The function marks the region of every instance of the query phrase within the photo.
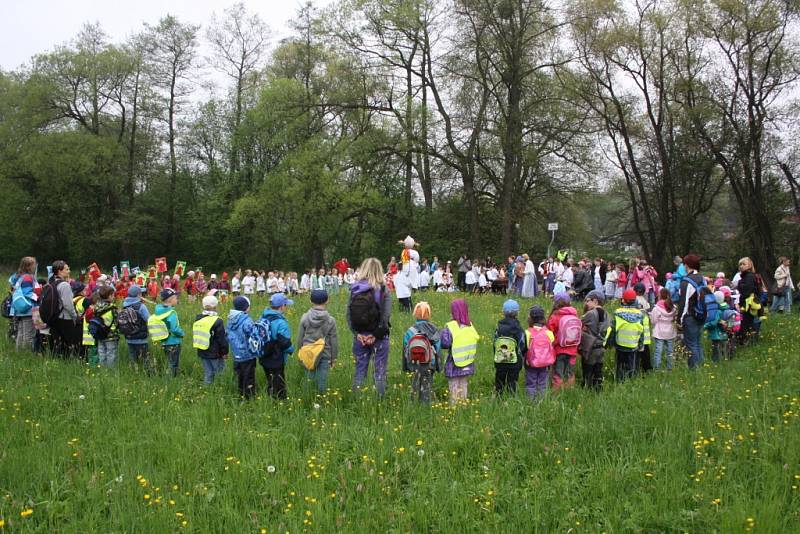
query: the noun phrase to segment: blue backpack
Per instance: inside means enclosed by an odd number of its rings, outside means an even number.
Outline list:
[[[263,318],[253,323],[253,327],[247,339],[247,345],[250,355],[259,358],[264,356],[266,347],[271,341],[271,337],[270,322]]]
[[[24,295],[21,282],[22,282],[21,277],[15,284],[11,299],[11,304],[15,315],[28,315],[31,313],[34,302]]]
[[[716,301],[713,294],[706,285],[700,285],[688,276],[684,279],[695,289],[697,295],[695,305],[691,312],[693,317],[700,322],[705,323],[709,317],[714,317],[719,309],[719,305]]]

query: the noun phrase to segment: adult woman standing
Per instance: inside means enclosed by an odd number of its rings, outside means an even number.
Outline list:
[[[692,253],[684,257],[683,262],[687,269],[687,274],[680,283],[680,298],[678,304],[678,324],[682,326],[684,343],[690,354],[688,360],[688,368],[694,368],[702,365],[704,360],[702,337],[704,323],[695,316],[694,311],[699,294],[697,289],[705,285],[705,281],[699,272],[700,266],[700,258]]]
[[[55,350],[60,356],[77,355],[81,345],[82,337],[82,330],[74,304],[72,290],[69,282],[70,272],[69,264],[62,260],[57,260],[52,264],[53,278],[51,283],[60,301],[60,312],[57,319],[49,326],[52,333]]]
[[[524,267],[524,278],[521,296],[524,298],[532,298],[536,297],[538,290],[536,276],[536,269],[533,263],[527,254],[523,254],[523,258],[525,262]]]
[[[790,270],[790,260],[783,256],[779,258],[779,264],[775,272],[774,276],[776,284],[776,293],[770,311],[774,312],[777,311],[791,314],[792,294],[794,287]]]
[[[749,257],[744,257],[740,259],[738,264],[740,277],[738,283],[738,289],[740,296],[739,302],[743,310],[740,330],[737,335],[737,342],[739,346],[745,345],[754,332],[754,319],[758,314],[761,304],[758,293],[760,292],[758,281],[756,277],[754,264]],[[751,296],[756,302],[755,310],[746,303]]]
[[[12,311],[16,325],[16,350],[32,350],[35,333],[32,318],[33,305],[38,298],[37,292],[39,287],[36,277],[36,258],[28,256],[21,259],[17,273],[9,277],[9,284],[14,290],[12,301]]]
[[[376,258],[368,258],[363,261],[358,270],[358,279],[351,287],[351,294],[347,310],[347,322],[353,334],[353,352],[355,360],[355,371],[352,387],[355,392],[360,388],[367,374],[370,360],[372,359],[375,386],[381,398],[385,393],[389,351],[389,335],[391,308],[391,296],[384,283],[384,274],[380,261]]]

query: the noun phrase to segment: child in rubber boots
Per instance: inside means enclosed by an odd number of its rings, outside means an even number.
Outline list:
[[[704,326],[712,345],[712,360],[716,363],[727,357],[727,344],[728,336],[726,328],[726,323],[723,318],[724,314],[728,310],[728,306],[725,301],[724,293],[720,291],[715,291],[714,296],[719,308],[708,315]]]
[[[270,307],[263,312],[262,319],[269,323],[270,331],[270,341],[265,348],[264,354],[260,359],[260,363],[265,372],[267,380],[267,390],[269,395],[277,399],[287,399],[285,372],[285,367],[289,354],[293,353],[291,329],[284,313],[289,306],[293,305],[293,301],[289,299],[282,293],[275,293],[270,300]]]
[[[306,364],[306,375],[308,380],[315,382],[319,394],[325,394],[327,390],[327,385],[329,370],[334,366],[338,353],[338,336],[336,320],[327,312],[328,293],[323,290],[315,290],[310,292],[310,300],[313,306],[301,318],[298,328],[297,344],[299,348],[299,354],[302,358],[305,351],[316,352],[316,363],[310,368]],[[314,344],[321,345],[318,353],[313,348]]]
[[[240,398],[245,400],[253,397],[256,391],[255,374],[257,359],[256,355],[251,352],[248,345],[248,340],[253,330],[253,320],[248,314],[250,303],[249,299],[241,295],[233,299],[233,308],[229,313],[227,325],[227,337],[229,345],[229,349],[233,356],[234,373],[236,374]]]
[[[470,321],[467,303],[464,299],[456,299],[451,304],[451,320],[440,333],[441,349],[449,349],[445,365],[445,375],[448,380],[451,406],[468,398],[468,389],[469,377],[475,373],[475,359],[477,351],[477,343],[480,337]]]
[[[416,321],[405,333],[403,341],[403,370],[412,373],[412,399],[424,404],[430,404],[432,400],[433,382],[433,374],[439,370],[440,353],[441,349],[440,334],[436,326],[430,322],[431,314],[430,305],[423,300],[415,305],[412,314]]]
[[[184,336],[175,307],[178,301],[178,294],[170,288],[161,290],[160,296],[162,303],[157,305],[148,322],[149,335],[153,341],[160,341],[166,356],[170,375],[174,378],[178,374],[182,340]]]
[[[526,338],[525,333],[517,318],[520,308],[518,302],[512,299],[507,299],[503,305],[503,312],[504,316],[498,323],[494,335],[495,392],[498,396],[508,393],[512,395],[516,393],[517,382],[526,348]]]
[[[216,376],[223,372],[225,365],[225,359],[228,355],[229,347],[224,323],[217,313],[218,300],[215,296],[209,295],[202,299],[203,312],[196,317],[193,326],[193,346],[197,351],[197,355],[201,360],[204,370],[204,384],[213,385]]]
[[[545,326],[546,319],[544,310],[538,305],[530,308],[528,319],[528,328],[525,333],[526,337],[525,378],[526,393],[530,399],[534,399],[543,396],[547,389],[550,368],[556,360],[553,345],[556,336]]]
[[[575,308],[571,306],[570,294],[563,292],[555,295],[553,309],[547,323],[548,329],[553,332],[555,339],[554,347],[556,358],[551,378],[554,391],[564,387],[570,387],[574,384],[577,355],[582,333],[582,324]]]

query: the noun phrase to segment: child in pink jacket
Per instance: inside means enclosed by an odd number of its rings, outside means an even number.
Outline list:
[[[653,308],[650,314],[651,323],[653,328],[652,335],[655,342],[654,353],[654,367],[657,371],[660,367],[661,361],[662,350],[666,348],[666,370],[672,370],[673,364],[673,346],[677,333],[675,322],[676,309],[673,303],[668,289],[662,287],[659,292],[659,300]]]

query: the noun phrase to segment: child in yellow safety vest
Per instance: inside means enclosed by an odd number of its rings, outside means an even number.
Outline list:
[[[616,379],[619,383],[633,376],[637,368],[637,355],[644,345],[645,339],[644,314],[636,305],[636,292],[632,289],[628,289],[623,292],[622,299],[622,305],[615,312],[608,330],[606,338],[606,346],[613,345],[616,350]]]
[[[95,341],[97,349],[98,364],[112,369],[116,364],[119,335],[116,324],[117,309],[114,302],[115,296],[115,290],[113,286],[103,286],[96,292],[93,315],[89,322],[89,330]]]
[[[445,364],[445,376],[448,380],[451,405],[468,398],[468,378],[476,372],[474,363],[477,350],[477,343],[480,337],[470,321],[467,303],[462,299],[456,299],[451,304],[451,311],[452,321],[448,322],[445,327],[440,333],[441,349],[450,349]]]
[[[82,323],[82,346],[83,352],[89,365],[98,365],[97,354],[95,341],[89,330],[89,318],[87,314],[91,307],[91,301],[83,295],[74,297],[73,301],[76,311]]]
[[[148,330],[151,340],[162,345],[166,356],[171,377],[176,377],[178,372],[182,340],[184,333],[180,326],[178,317],[174,307],[178,301],[178,294],[173,289],[162,289],[160,296],[163,303],[156,305],[155,312],[148,318]]]
[[[217,314],[218,299],[214,296],[209,295],[202,298],[203,312],[197,316],[193,325],[193,347],[195,348],[204,368],[204,381],[207,386],[213,384],[215,376],[223,372],[229,349],[224,322]]]

